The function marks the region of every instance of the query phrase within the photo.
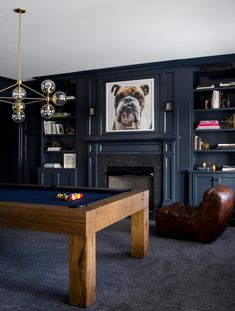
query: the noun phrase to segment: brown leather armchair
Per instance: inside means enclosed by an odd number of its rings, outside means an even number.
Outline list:
[[[157,234],[161,236],[191,240],[206,242],[210,242],[220,235],[225,230],[231,219],[234,202],[234,194],[232,189],[224,185],[218,185],[213,188],[208,189],[203,195],[203,199],[198,206],[185,205],[181,203],[175,203],[165,207],[158,209],[156,219],[156,226]]]

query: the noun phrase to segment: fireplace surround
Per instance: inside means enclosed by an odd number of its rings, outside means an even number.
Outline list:
[[[89,145],[88,168],[88,185],[92,187],[99,187],[103,188],[110,187],[110,181],[113,182],[113,177],[116,178],[115,184],[123,183],[123,187],[134,188],[137,182],[140,187],[142,182],[143,188],[147,187],[150,192],[150,217],[155,215],[157,208],[171,203],[175,201],[175,152],[174,141],[166,141],[144,141],[140,142],[130,141],[126,142],[114,141],[108,141],[96,143],[92,143]],[[132,184],[129,184],[130,179]]]
[[[150,211],[153,211],[161,205],[162,199],[162,159],[161,155],[99,155],[98,160],[98,187],[108,187],[109,176],[127,176],[134,176],[139,177],[139,182],[142,176],[142,181],[147,178],[151,180],[149,189],[150,193]]]

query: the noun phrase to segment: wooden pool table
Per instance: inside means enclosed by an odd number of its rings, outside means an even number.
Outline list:
[[[96,289],[96,232],[126,217],[131,216],[131,256],[139,258],[143,258],[147,255],[149,230],[148,207],[149,206],[148,191],[87,188],[61,187],[48,187],[36,185],[24,185],[0,184],[0,226],[66,234],[70,235],[69,244],[69,278],[70,276],[69,303],[72,305],[85,308],[95,301]],[[57,199],[55,194],[64,192],[73,193],[83,193],[84,197],[71,203]]]

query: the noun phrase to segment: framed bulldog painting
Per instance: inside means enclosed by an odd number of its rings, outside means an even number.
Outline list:
[[[140,80],[135,80],[116,82],[112,82],[106,83],[106,131],[109,132],[140,131],[154,131],[154,79],[142,79]]]

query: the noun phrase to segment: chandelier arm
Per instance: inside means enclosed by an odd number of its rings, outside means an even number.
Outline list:
[[[22,83],[21,85],[27,89],[28,89],[37,94],[44,98],[46,98],[44,97],[46,96],[41,93],[37,91]]]
[[[27,105],[30,104],[44,101],[44,99],[36,99],[34,100],[33,100],[29,102],[24,102],[26,106]],[[29,99],[34,99],[32,98],[26,98]]]
[[[12,105],[15,104],[11,102],[3,99],[2,100],[0,96],[0,102],[1,102],[7,103]]]
[[[9,86],[1,90],[0,89],[0,93],[5,91],[18,85],[18,83],[16,83],[14,84]]]

